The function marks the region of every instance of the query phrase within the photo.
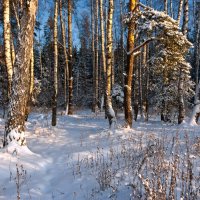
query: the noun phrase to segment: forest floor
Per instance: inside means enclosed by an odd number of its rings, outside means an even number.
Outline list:
[[[13,200],[20,196],[20,199],[29,200],[49,200],[53,199],[58,200],[82,200],[97,199],[101,200],[110,199],[126,200],[133,199],[145,199],[155,193],[158,197],[162,195],[171,196],[170,191],[175,195],[175,199],[180,199],[181,196],[190,195],[191,199],[200,199],[199,189],[200,185],[200,130],[198,126],[180,126],[172,124],[161,123],[157,118],[152,119],[148,122],[134,122],[133,129],[123,128],[123,116],[119,115],[115,130],[108,130],[108,122],[104,117],[104,113],[95,114],[88,110],[77,111],[74,116],[67,116],[59,114],[56,128],[51,126],[51,113],[44,114],[37,112],[31,114],[26,125],[26,135],[28,147],[20,147],[12,145],[5,149],[0,148],[0,199],[7,200]],[[4,125],[4,120],[0,118],[0,135],[3,139]],[[162,175],[162,187],[159,187],[159,179]],[[176,184],[173,185],[173,177],[176,177]]]

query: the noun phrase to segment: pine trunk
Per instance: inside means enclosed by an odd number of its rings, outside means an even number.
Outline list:
[[[132,80],[134,69],[134,55],[132,54],[127,56],[126,77],[125,75],[124,97],[124,102],[125,116],[125,120],[127,124],[127,126],[132,127],[132,105],[131,101],[132,91]],[[128,26],[128,31],[127,48],[127,52],[129,52],[133,50],[134,46],[134,27],[133,22],[130,22]],[[137,1],[138,0],[130,0],[129,5],[129,10],[130,12],[135,8]]]
[[[11,92],[8,110],[8,115],[5,130],[5,136],[4,145],[7,145],[13,141],[14,141],[20,145],[26,145],[26,140],[24,135],[25,123],[25,113],[29,94],[30,76],[30,67],[31,53],[31,49],[33,45],[33,38],[35,22],[37,6],[38,0],[31,0],[29,6],[26,5],[26,10],[25,8],[21,20],[21,30],[22,30],[19,34],[18,38],[19,38],[17,47],[18,49],[15,61]]]
[[[54,11],[54,28],[53,32],[54,44],[54,76],[53,95],[52,102],[52,126],[56,126],[57,120],[57,103],[58,85],[58,47],[57,43],[58,35],[58,4],[58,0],[55,0]]]
[[[123,86],[124,82],[124,61],[125,63],[124,54],[124,48],[123,50],[124,42],[124,34],[123,19],[123,10],[124,4],[124,0],[123,1],[121,0],[120,1],[120,22],[121,26],[120,39],[120,46],[122,50],[121,49],[122,58],[122,62],[120,72],[120,81]]]

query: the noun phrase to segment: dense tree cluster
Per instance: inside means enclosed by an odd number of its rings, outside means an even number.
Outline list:
[[[193,101],[197,105],[199,101],[199,83],[200,17],[199,12],[200,4],[199,0],[148,1],[126,0],[91,0],[81,2],[87,9],[79,14],[78,6],[81,0],[70,0],[66,1],[56,0],[49,2],[50,10],[48,19],[45,23],[40,8],[45,3],[39,0],[39,7],[37,12],[37,0],[30,0],[28,5],[23,1],[15,1],[5,0],[0,2],[0,71],[0,90],[1,94],[0,103],[7,117],[5,140],[5,145],[13,140],[19,141],[20,145],[25,145],[25,139],[23,135],[25,121],[33,106],[52,108],[52,126],[56,125],[57,109],[62,109],[67,114],[73,114],[75,109],[82,107],[90,107],[92,111],[97,113],[105,108],[105,116],[109,121],[111,127],[116,120],[116,112],[119,108],[124,111],[126,126],[132,127],[133,119],[149,120],[149,113],[154,114],[155,112],[161,116],[161,120],[168,121],[184,122],[186,115],[186,110],[192,110]],[[79,41],[79,46],[74,46],[74,30],[77,26],[76,41]],[[193,115],[198,119],[199,111],[196,107]]]

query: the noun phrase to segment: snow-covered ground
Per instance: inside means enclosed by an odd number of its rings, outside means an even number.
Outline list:
[[[169,124],[163,124],[155,119],[148,122],[135,122],[133,129],[123,128],[123,117],[119,118],[116,129],[112,130],[108,130],[108,122],[104,117],[103,112],[96,115],[87,110],[77,112],[74,116],[58,115],[58,123],[56,127],[51,127],[51,114],[32,113],[26,125],[26,135],[28,147],[19,148],[12,145],[6,149],[1,149],[0,156],[0,199],[9,200],[16,199],[19,194],[21,199],[43,200],[58,199],[62,200],[117,199],[121,200],[136,199],[144,199],[149,195],[143,196],[142,194],[148,193],[148,184],[150,189],[152,188],[153,180],[149,174],[150,169],[154,170],[156,164],[164,163],[169,172],[157,170],[159,174],[173,176],[174,170],[178,175],[176,164],[183,162],[183,166],[188,166],[191,160],[193,170],[192,187],[195,192],[198,187],[198,183],[197,179],[200,172],[200,134],[199,127],[180,126]],[[189,186],[189,178],[186,182],[177,181],[175,192],[176,199],[181,199],[181,194],[180,190]],[[0,118],[0,130],[1,136],[3,139],[4,124],[4,120]],[[189,167],[182,167],[180,174],[189,174]],[[200,198],[198,191],[195,198]],[[162,155],[162,160],[156,159]],[[174,160],[176,154],[178,161]],[[186,180],[183,178],[179,177],[180,180]],[[165,151],[158,148],[165,148]],[[182,196],[186,195],[183,191]],[[184,172],[185,168],[188,173]]]

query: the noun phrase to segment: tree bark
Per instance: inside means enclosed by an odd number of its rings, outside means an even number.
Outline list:
[[[101,111],[103,110],[103,106],[105,97],[105,92],[104,88],[105,90],[106,74],[106,65],[105,48],[105,39],[104,24],[103,7],[103,0],[99,0],[100,17],[100,23],[101,39],[101,53],[102,61],[103,77],[102,90],[102,94],[103,98],[102,96],[101,107]]]
[[[125,120],[127,124],[127,126],[132,127],[132,105],[131,101],[132,91],[132,78],[134,70],[134,56],[132,53],[131,55],[127,55],[127,59],[126,74],[125,78],[124,95],[124,104],[125,116]],[[127,48],[127,52],[129,52],[133,50],[134,48],[134,33],[133,33],[135,26],[131,21],[128,26],[128,31]],[[136,7],[137,1],[138,0],[130,0],[129,3],[129,10],[130,12]]]
[[[177,17],[177,23],[180,24],[180,20],[182,11],[183,4],[183,0],[180,0],[179,5]]]
[[[29,90],[28,101],[27,103],[25,117],[25,121],[27,121],[29,113],[31,112],[31,108],[33,104],[33,98],[34,82],[34,49],[32,45],[31,52],[30,67],[30,75]]]
[[[178,124],[181,124],[184,120],[185,116],[185,112],[184,97],[184,73],[181,67],[180,68],[179,78],[178,89],[178,120]],[[185,36],[187,37],[188,31],[189,12],[188,4],[188,0],[185,0],[184,3],[184,7],[183,24],[182,31]]]
[[[120,44],[122,51],[121,49],[122,58],[122,62],[120,72],[121,73],[120,77],[120,81],[123,86],[124,82],[124,64],[125,60],[124,55],[124,48],[123,50],[124,42],[124,34],[123,19],[123,12],[124,0],[120,0],[120,23],[121,27],[120,38],[120,43],[122,44]]]
[[[18,46],[17,44],[18,49],[15,61],[11,92],[9,104],[8,109],[8,114],[5,128],[5,132],[4,145],[7,145],[13,141],[17,142],[20,145],[26,145],[26,140],[24,134],[25,114],[28,98],[29,93],[30,75],[30,67],[31,53],[31,49],[33,45],[33,38],[35,22],[37,6],[38,0],[31,0],[28,5],[24,6],[23,14],[21,18],[21,32],[19,33]]]
[[[12,73],[13,73],[12,58],[11,40],[11,32],[10,15],[10,0],[4,0],[3,3],[3,14],[4,32],[4,47],[5,57],[5,61],[7,72],[7,80],[8,78],[7,87],[7,95],[9,98],[11,91]]]
[[[194,105],[192,115],[190,119],[190,120],[189,124],[193,125],[197,123],[200,115],[200,90],[199,74],[200,56],[200,15],[199,11],[200,7],[200,2],[196,2],[195,23],[195,33],[196,37],[195,38],[194,51],[195,69],[195,81],[196,87],[195,92]]]
[[[189,16],[189,7],[188,0],[184,0],[184,5],[183,20],[183,25],[182,30],[183,34],[187,37],[188,32],[188,28]]]
[[[114,4],[113,0],[109,0],[109,6],[107,24],[107,44],[106,46],[107,52],[106,56],[107,60],[106,79],[106,115],[109,121],[110,128],[116,120],[115,117],[115,113],[112,107],[111,87],[112,81],[112,59],[113,37],[112,32],[113,18],[113,14]]]
[[[164,0],[164,11],[167,15],[168,13],[168,0]]]
[[[56,126],[57,120],[57,104],[58,86],[58,48],[57,44],[58,36],[58,0],[55,0],[54,11],[54,28],[53,32],[54,44],[54,76],[53,95],[52,102],[52,126]]]
[[[67,90],[69,78],[68,63],[68,59],[66,45],[66,37],[65,26],[62,14],[62,0],[60,0],[59,5],[60,22],[61,24],[62,41],[63,48],[65,61],[64,72],[64,97],[66,113],[68,112],[68,104],[67,99],[68,101],[67,94]]]
[[[69,60],[68,64],[69,70],[69,79],[68,88],[69,86],[68,93],[69,91],[68,98],[68,104],[69,102],[68,111],[68,115],[72,115],[73,113],[73,75],[72,71],[73,73],[72,56],[72,4],[71,0],[68,0],[68,48],[69,58],[68,56]]]
[[[95,16],[94,14],[95,20],[95,64],[94,73],[95,71],[94,78],[94,95],[95,93],[94,103],[93,108],[94,106],[94,112],[96,113],[98,109],[98,94],[99,90],[98,89],[99,85],[98,80],[99,76],[97,75],[99,75],[98,70],[99,70],[98,63],[98,56],[99,58],[98,53],[98,0],[96,0],[95,3]]]

